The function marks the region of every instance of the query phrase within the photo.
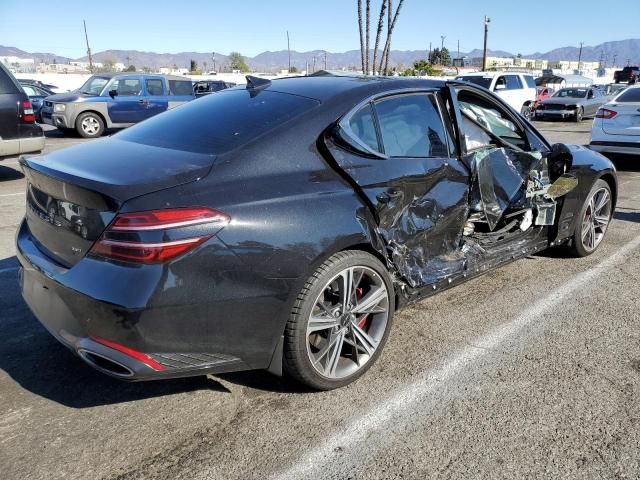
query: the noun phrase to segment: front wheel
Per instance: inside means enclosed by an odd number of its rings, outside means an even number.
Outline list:
[[[377,359],[382,351],[392,325],[395,297],[392,283],[385,266],[373,255],[359,251],[347,251],[335,254],[322,264],[309,279],[298,296],[287,323],[284,338],[284,370],[295,379],[315,389],[328,390],[344,386],[354,381],[366,372]]]
[[[574,120],[577,124],[578,123],[582,122],[583,118],[584,112],[582,107],[578,107],[574,116]]]
[[[582,220],[577,226],[573,236],[572,249],[574,254],[581,257],[587,256],[593,253],[602,242],[613,213],[613,203],[610,185],[605,181],[599,178],[595,183],[586,199],[578,218]]]
[[[104,130],[104,122],[100,116],[92,112],[86,112],[79,115],[76,121],[76,129],[79,135],[85,138],[96,138],[101,136]]]
[[[521,109],[521,112],[522,116],[528,120],[531,120],[533,116],[533,110],[531,106],[532,105],[523,105]]]

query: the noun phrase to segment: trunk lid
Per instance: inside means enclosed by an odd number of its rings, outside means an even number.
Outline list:
[[[211,168],[215,156],[149,146],[110,138],[92,142],[42,156],[24,158],[20,160],[27,182],[27,198],[26,221],[33,238],[43,252],[62,265],[70,267],[79,261],[88,251],[114,217],[124,202],[132,198],[194,181],[206,175]]]
[[[602,126],[605,133],[613,135],[636,136],[640,136],[640,102],[631,102],[627,103],[619,103],[604,105],[604,108],[617,112],[616,116],[610,119],[602,119]]]

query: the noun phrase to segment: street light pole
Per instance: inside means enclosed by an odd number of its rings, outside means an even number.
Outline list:
[[[288,73],[291,73],[291,58],[290,43],[290,39],[288,29],[286,32],[287,36],[287,40],[288,58]]]
[[[578,74],[580,74],[581,66],[581,61],[582,51],[584,43],[585,42],[580,42],[580,46],[578,64]]]
[[[489,24],[491,20],[488,16],[484,16],[484,39],[483,58],[482,71],[486,71],[487,55],[487,48],[488,30]]]

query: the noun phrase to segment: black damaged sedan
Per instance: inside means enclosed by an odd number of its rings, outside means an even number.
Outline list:
[[[329,389],[346,385],[362,375],[380,355],[391,329],[395,310],[512,261],[552,246],[564,245],[577,256],[591,255],[602,241],[615,206],[617,186],[615,168],[605,157],[579,146],[550,145],[530,124],[493,94],[472,85],[415,79],[323,75],[267,81],[248,76],[247,88],[229,89],[172,110],[108,138],[20,161],[28,182],[26,215],[16,236],[23,296],[32,311],[52,335],[96,369],[122,379],[145,380],[253,369],[289,375],[316,389]]]

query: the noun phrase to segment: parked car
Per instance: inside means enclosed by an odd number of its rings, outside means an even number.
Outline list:
[[[44,83],[39,80],[31,79],[18,79],[19,83],[22,85],[29,84],[49,90],[55,93],[59,93],[60,88],[52,84],[50,84]]]
[[[0,158],[8,156],[40,151],[44,148],[45,138],[41,127],[37,124],[33,108],[28,96],[10,71],[0,62]]]
[[[16,237],[23,297],[35,315],[53,335],[95,369],[124,380],[147,380],[253,368],[286,373],[317,390],[344,386],[362,375],[381,354],[397,309],[517,259],[558,244],[568,244],[577,256],[588,256],[600,246],[615,206],[617,189],[615,166],[604,156],[580,146],[550,145],[522,116],[489,91],[471,84],[418,79],[324,75],[266,80],[248,76],[246,88],[227,89],[148,120],[96,143],[90,142],[20,161],[28,184],[26,215]]]
[[[35,116],[37,122],[42,123],[41,110],[44,104],[44,99],[49,96],[55,95],[55,93],[43,86],[36,86],[35,84],[21,81],[19,81],[23,90],[29,96]]]
[[[590,148],[600,152],[640,155],[640,86],[634,86],[626,89],[609,102],[599,109],[592,126]]]
[[[628,87],[628,85],[611,83],[612,84],[594,85],[594,88],[598,88],[605,97],[612,98],[619,94],[622,91]]]
[[[106,73],[91,76],[79,90],[64,94],[59,94],[46,98],[41,113],[43,121],[67,132],[74,130],[84,137],[92,138],[101,136],[106,128],[125,128],[191,100],[195,98],[190,79],[181,77],[134,73]]]
[[[236,86],[236,84],[231,82],[227,82],[218,80],[206,80],[202,81],[194,82],[194,93],[196,98],[202,97],[202,96]]]
[[[532,75],[513,72],[481,72],[467,74],[456,77],[456,80],[468,82],[481,86],[495,93],[505,101],[513,108],[529,120],[532,116],[537,95],[535,80]]]
[[[631,82],[634,76],[637,80],[640,75],[640,66],[627,66],[620,70],[614,72],[614,83],[627,83]]]
[[[601,93],[599,89],[592,87],[578,87],[574,88],[562,88],[551,97],[541,102],[537,107],[535,111],[535,118],[541,120],[552,118],[557,118],[562,119],[569,118],[577,122],[581,122],[585,117],[593,117],[601,106],[607,102],[607,98]]]

